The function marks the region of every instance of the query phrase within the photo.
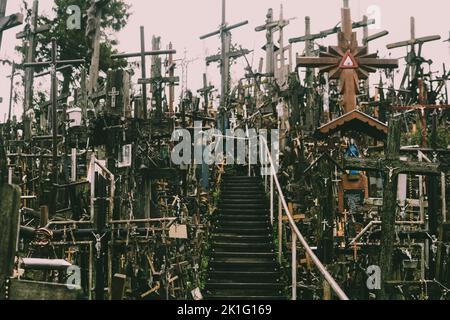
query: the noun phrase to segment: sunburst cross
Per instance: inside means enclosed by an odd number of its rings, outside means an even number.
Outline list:
[[[358,83],[360,79],[367,79],[370,73],[374,73],[378,69],[391,69],[398,68],[398,59],[379,59],[377,53],[369,54],[367,46],[358,46],[357,33],[353,32],[352,25],[351,12],[348,6],[348,1],[344,1],[344,6],[341,10],[342,25],[341,30],[338,34],[338,46],[329,46],[327,51],[320,52],[319,57],[301,57],[297,58],[297,67],[319,68],[320,73],[329,73],[329,79],[340,79],[340,89],[343,96],[343,109],[347,113],[357,108],[357,101],[356,97],[359,92],[359,87]]]

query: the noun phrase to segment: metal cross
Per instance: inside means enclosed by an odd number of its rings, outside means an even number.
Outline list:
[[[114,108],[116,107],[116,97],[120,95],[120,92],[116,90],[116,87],[113,87],[111,92],[108,93],[108,94],[111,98],[111,107]]]

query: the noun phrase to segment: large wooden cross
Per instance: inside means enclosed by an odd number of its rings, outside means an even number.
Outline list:
[[[37,42],[37,35],[46,31],[50,30],[50,26],[46,25],[38,26],[38,22],[39,16],[38,12],[39,8],[39,1],[35,0],[33,3],[30,24],[26,26],[24,31],[16,34],[16,39],[24,39],[27,41],[26,54],[26,63],[30,63],[35,61],[36,50]],[[32,106],[33,92],[34,68],[30,68],[26,70],[25,81],[25,98],[24,105],[25,107],[24,112],[28,111]]]
[[[52,171],[53,176],[51,181],[56,184],[58,183],[57,178],[58,150],[57,152],[58,138],[57,107],[58,101],[57,67],[61,65],[74,64],[84,64],[85,60],[81,59],[69,60],[57,60],[57,48],[56,39],[52,37],[51,61],[37,62],[26,63],[22,65],[25,68],[50,67],[51,81],[51,90],[52,112],[52,152],[53,150],[52,159]]]
[[[278,22],[275,22],[273,18],[273,8],[269,8],[266,16],[266,20],[265,25],[262,25],[255,28],[256,32],[266,31],[266,44],[263,48],[266,52],[266,74],[274,75],[274,53],[276,49],[273,38],[273,34],[275,29],[277,28]]]
[[[136,53],[123,53],[111,55],[111,59],[119,59],[126,58],[124,59],[140,57],[141,61],[141,67],[140,65],[141,73],[141,79],[147,79],[146,66],[146,56],[155,56],[167,54],[176,54],[176,50],[170,49],[171,50],[166,50],[146,51],[145,46],[145,30],[142,25],[140,28],[140,33],[141,51]],[[147,119],[147,86],[148,82],[144,81],[139,83],[142,85],[142,99],[143,103],[142,107],[143,115],[144,119]]]
[[[367,48],[358,46],[357,35],[352,29],[351,11],[346,5],[342,10],[342,31],[338,33],[338,46],[330,46],[326,52],[321,52],[319,57],[301,57],[297,58],[297,66],[302,67],[312,67],[319,68],[320,72],[328,72],[331,79],[340,79],[341,92],[343,95],[343,106],[346,113],[356,109],[357,105],[357,95],[359,91],[359,80],[368,78],[370,73],[376,72],[377,68],[398,68],[398,60],[394,59],[379,59],[377,54],[369,54]]]
[[[0,0],[0,49],[1,47],[3,32],[3,31],[7,30],[22,24],[24,19],[23,15],[19,13],[13,14],[9,16],[5,16],[6,12],[7,0]]]
[[[225,132],[226,124],[226,118],[224,114],[226,107],[227,96],[229,91],[230,60],[235,57],[231,51],[231,35],[230,31],[237,28],[248,24],[248,21],[244,21],[233,25],[228,25],[226,21],[226,0],[222,0],[222,22],[220,28],[217,30],[200,37],[200,41],[214,36],[219,35],[221,39],[221,51],[217,60],[215,56],[213,60],[207,61],[208,64],[213,61],[220,61],[221,77],[221,112],[219,113],[218,128]],[[234,54],[238,56],[242,56],[242,50],[238,50]]]
[[[87,0],[91,3],[87,11],[87,18],[86,37],[88,42],[90,46],[90,50],[92,54],[91,58],[91,62],[89,72],[89,82],[87,88],[89,95],[91,95],[96,91],[99,74],[100,58],[100,54],[101,48],[100,44],[101,34],[101,21],[104,7],[110,3],[110,0]]]
[[[211,93],[214,89],[215,87],[212,85],[208,85],[207,79],[207,75],[205,74],[203,74],[203,88],[196,91],[203,96],[204,102],[204,112],[206,116],[208,115],[209,97]]]
[[[439,165],[434,163],[427,163],[411,161],[399,161],[401,134],[400,123],[400,119],[396,118],[392,118],[389,122],[389,130],[386,149],[385,147],[385,158],[377,159],[368,159],[346,158],[344,161],[344,169],[357,170],[374,171],[382,173],[384,180],[383,207],[381,217],[382,221],[381,230],[381,245],[380,262],[382,282],[382,289],[378,299],[384,299],[388,298],[385,288],[385,282],[392,279],[393,259],[395,236],[395,227],[397,206],[398,175],[403,174],[428,175],[436,175],[440,174]]]
[[[410,30],[411,36],[409,40],[388,44],[386,47],[391,50],[397,48],[408,47],[408,53],[406,59],[407,64],[402,81],[400,85],[400,89],[406,89],[405,86],[407,83],[411,83],[413,79],[417,78],[420,73],[420,65],[426,61],[423,59],[417,59],[417,57],[420,57],[422,52],[422,48],[425,43],[440,40],[442,36],[438,35],[434,35],[417,38],[416,35],[416,29],[415,18],[411,16],[410,21]]]

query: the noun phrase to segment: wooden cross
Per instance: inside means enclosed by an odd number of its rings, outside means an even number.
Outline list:
[[[111,92],[107,93],[109,94],[107,95],[111,97],[111,107],[114,108],[116,107],[116,97],[120,95],[120,92],[116,90],[116,87],[113,87]]]
[[[316,34],[311,34],[307,29],[304,36],[289,39],[289,43],[293,44],[294,43],[305,42],[309,41],[312,43],[314,40],[321,39],[325,38],[333,34],[337,33],[342,32],[342,28],[339,26],[336,27],[322,31]],[[356,22],[352,23],[352,29],[357,29],[362,27],[366,27],[375,23],[375,19],[369,19],[366,21],[362,20],[364,21]],[[308,19],[309,21],[309,17],[305,17],[306,23]]]
[[[203,96],[204,100],[204,110],[206,116],[208,114],[209,98],[210,94],[214,89],[215,87],[212,85],[208,85],[207,81],[207,77],[205,73],[203,75],[203,88],[196,91]]]
[[[50,30],[50,26],[46,25],[38,26],[38,22],[39,16],[38,12],[39,8],[39,0],[34,0],[32,10],[30,24],[26,25],[24,31],[16,34],[16,39],[24,39],[26,42],[26,46],[25,63],[30,63],[35,62],[37,41],[37,35]],[[29,139],[31,135],[31,124],[30,119],[28,119],[27,113],[31,108],[32,110],[33,98],[34,68],[27,68],[25,71],[24,102],[24,133],[25,139]]]
[[[167,71],[169,78],[174,78],[175,76],[176,63],[174,61],[173,54],[169,54],[167,62],[168,66],[167,67]],[[174,110],[175,90],[174,82],[169,85],[169,114],[173,114]],[[170,41],[168,49],[171,50],[173,49],[173,45]]]
[[[111,59],[119,59],[126,58],[124,59],[140,57],[141,59],[141,79],[147,79],[146,70],[146,56],[155,56],[167,54],[176,54],[176,50],[164,50],[150,51],[146,51],[145,46],[145,30],[142,25],[140,28],[140,33],[141,51],[136,53],[123,53],[111,55]],[[144,119],[148,119],[147,112],[147,82],[139,82],[142,86],[143,115]]]
[[[357,108],[357,94],[359,91],[359,79],[367,79],[370,73],[376,72],[377,68],[398,68],[398,60],[394,59],[378,59],[377,54],[368,54],[367,47],[362,47],[358,46],[357,35],[352,29],[351,12],[347,6],[342,9],[342,31],[338,33],[338,46],[330,46],[326,52],[321,52],[319,57],[301,57],[297,58],[297,66],[302,67],[312,67],[319,68],[320,72],[328,72],[331,79],[340,79],[341,92],[343,95],[343,105],[345,113],[347,113]]]
[[[409,47],[408,53],[406,58],[407,62],[407,66],[400,86],[401,89],[405,89],[406,82],[410,83],[414,79],[420,74],[420,65],[426,60],[416,58],[421,56],[423,45],[428,42],[439,40],[441,39],[441,35],[435,35],[418,38],[416,38],[415,18],[411,16],[410,21],[410,29],[411,37],[409,40],[388,44],[386,47],[391,50],[396,48]],[[416,45],[419,47],[416,50]]]
[[[100,57],[101,45],[100,47],[101,31],[101,23],[103,8],[109,4],[110,0],[87,0],[91,3],[87,11],[87,16],[86,37],[90,46],[90,50],[92,53],[91,57],[91,61],[89,73],[89,82],[87,88],[88,94],[91,95],[96,91],[99,73]]]
[[[265,25],[262,25],[255,28],[256,32],[266,31],[266,37],[267,43],[263,48],[266,52],[266,74],[273,76],[275,73],[275,52],[281,49],[281,53],[284,57],[283,53],[285,49],[284,50],[283,37],[283,29],[289,24],[291,19],[283,19],[283,8],[281,5],[280,18],[278,21],[274,21],[273,14],[273,10],[274,9],[270,8],[266,16],[266,21]],[[280,39],[279,44],[281,48],[276,47],[273,39],[273,35],[275,31],[280,31]]]
[[[24,18],[22,14],[20,13],[13,14],[9,16],[5,16],[6,12],[7,0],[0,0],[0,48],[1,48],[3,32],[7,30],[22,24]]]
[[[157,55],[153,55],[152,60],[151,77],[138,79],[139,84],[151,84],[152,102],[152,110],[155,106],[155,118],[161,120],[163,113],[163,84],[169,84],[173,89],[173,86],[177,85],[179,81],[179,76],[170,76],[174,74],[174,71],[169,71],[175,66],[172,63],[172,67],[168,69],[169,75],[168,77],[162,76],[161,67],[162,61]],[[160,52],[160,37],[153,37],[152,42],[152,52]]]
[[[85,61],[82,59],[70,60],[57,60],[57,48],[56,39],[52,37],[51,61],[39,62],[34,62],[22,64],[24,68],[47,67],[51,67],[51,90],[52,112],[52,156],[52,182],[57,185],[58,181],[57,175],[58,171],[57,164],[58,166],[58,134],[57,111],[57,102],[58,98],[57,95],[58,91],[57,76],[57,68],[59,65],[74,64],[84,64]]]
[[[256,32],[266,31],[266,39],[267,43],[263,48],[266,52],[266,74],[270,75],[274,75],[274,54],[277,48],[276,49],[273,39],[274,28],[276,30],[278,23],[274,22],[273,15],[273,8],[269,8],[266,17],[266,21],[265,25],[259,26],[255,28]]]
[[[226,119],[223,113],[226,108],[227,97],[229,90],[229,82],[230,60],[233,57],[230,52],[231,46],[231,35],[230,31],[237,28],[248,24],[248,21],[244,21],[233,25],[228,25],[226,21],[226,0],[222,0],[222,23],[219,29],[215,31],[200,37],[200,41],[214,36],[219,35],[221,39],[221,51],[219,60],[214,61],[220,61],[221,73],[221,112],[218,119],[219,125],[218,127],[225,133],[226,123]],[[242,55],[242,51],[241,53],[238,57]]]
[[[291,54],[292,45],[290,44],[287,46],[284,45],[284,28],[290,24],[290,20],[294,20],[296,18],[286,19],[284,17],[283,5],[281,3],[280,8],[280,13],[279,20],[275,23],[277,23],[277,29],[276,29],[279,33],[279,38],[278,43],[280,48],[275,54],[275,74],[274,74],[279,86],[285,89],[288,81],[288,76],[291,71],[292,67]],[[285,52],[289,52],[289,63],[287,66],[286,63]]]
[[[19,75],[19,73],[16,73],[16,63],[14,62],[12,62],[12,66],[11,75],[7,77],[11,78],[10,79],[10,96],[8,112],[8,122],[12,121],[11,120],[12,114],[12,109],[14,98],[14,77],[17,75]]]
[[[403,174],[428,175],[435,175],[440,174],[439,165],[434,163],[427,163],[411,161],[399,161],[401,134],[400,123],[400,119],[396,118],[391,118],[389,125],[389,130],[385,152],[385,158],[377,159],[369,159],[345,158],[344,163],[344,168],[350,170],[357,170],[376,171],[382,173],[384,177],[384,187],[382,217],[381,244],[380,265],[382,273],[382,290],[379,299],[384,299],[388,298],[385,291],[385,282],[392,279],[393,256],[397,202],[397,195],[398,175]]]

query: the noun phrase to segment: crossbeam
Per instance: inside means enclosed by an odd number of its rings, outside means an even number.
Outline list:
[[[50,67],[51,69],[51,84],[52,118],[52,152],[53,156],[52,167],[52,177],[53,183],[57,183],[58,169],[57,163],[58,161],[58,156],[57,147],[58,143],[57,138],[58,134],[57,113],[57,105],[58,101],[57,92],[58,92],[57,87],[58,86],[57,81],[56,70],[59,65],[74,64],[74,65],[86,63],[84,59],[62,60],[57,60],[57,49],[56,38],[52,38],[51,61],[35,62],[27,63],[23,64],[23,68]]]
[[[177,51],[173,49],[167,50],[155,50],[147,51],[145,48],[145,30],[142,25],[140,28],[140,39],[141,51],[133,53],[122,53],[110,55],[112,59],[127,59],[141,57],[141,79],[147,79],[146,66],[146,56],[172,55],[177,53]],[[147,119],[147,84],[151,82],[142,81],[138,83],[142,85],[142,99],[143,105],[142,104],[143,111],[143,115],[144,119]]]
[[[338,26],[331,29],[325,30],[315,34],[312,34],[294,38],[289,39],[289,43],[294,44],[292,43],[297,43],[302,42],[325,38],[329,36],[330,35],[342,32],[342,27]],[[375,24],[377,20],[373,19],[370,19],[366,21],[354,22],[352,25],[352,29],[356,29],[364,27]]]

